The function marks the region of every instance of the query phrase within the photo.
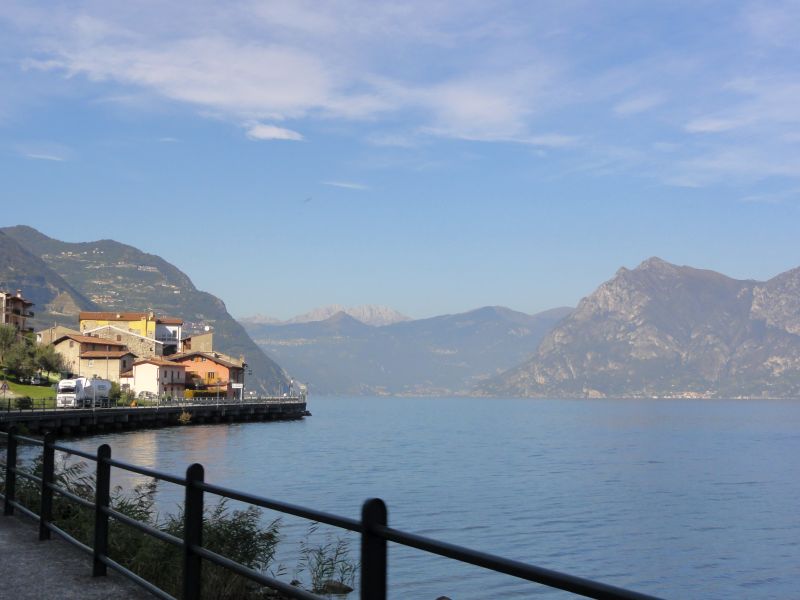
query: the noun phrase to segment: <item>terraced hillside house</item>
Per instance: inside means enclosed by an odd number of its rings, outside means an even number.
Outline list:
[[[243,358],[238,359],[216,352],[204,352],[195,351],[170,356],[169,360],[184,365],[186,369],[186,388],[203,391],[229,399],[243,399],[244,387],[244,371],[247,366]]]
[[[121,374],[131,369],[135,356],[123,343],[108,339],[98,337],[75,334],[66,334],[57,339],[53,343],[56,350],[63,358],[66,369],[77,376],[90,378],[94,376],[120,383]]]
[[[161,397],[184,398],[185,378],[186,367],[179,363],[157,357],[150,357],[137,360],[133,363],[131,370],[123,373],[120,383],[122,389],[126,389],[139,398],[148,397]]]
[[[17,290],[15,294],[4,291],[0,291],[0,324],[5,324],[14,326],[18,331],[27,333],[33,331],[27,324],[27,318],[34,318],[34,313],[30,309],[34,306],[33,302],[28,300],[23,297],[21,290]]]
[[[175,317],[157,316],[154,312],[79,312],[80,330],[83,333],[102,327],[111,325],[135,334],[156,340],[163,344],[163,354],[167,355],[179,352],[182,333],[183,320]]]

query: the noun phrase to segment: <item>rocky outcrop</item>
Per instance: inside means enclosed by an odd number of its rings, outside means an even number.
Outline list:
[[[606,396],[700,396],[704,397],[741,396],[800,396],[800,269],[791,270],[766,282],[736,280],[712,271],[674,265],[653,257],[632,270],[621,268],[614,277],[581,301],[576,310],[544,338],[533,359],[483,384],[482,392],[496,395],[601,397]]]

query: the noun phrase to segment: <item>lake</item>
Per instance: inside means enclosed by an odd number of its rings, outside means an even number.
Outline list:
[[[797,598],[800,580],[800,401],[650,400],[548,400],[451,398],[310,398],[311,416],[302,421],[181,427],[110,434],[68,441],[68,445],[90,450],[109,442],[116,458],[174,473],[183,473],[189,463],[204,464],[208,481],[357,519],[364,499],[379,496],[388,504],[390,526],[545,567],[668,598]],[[443,594],[457,600],[493,598],[563,598],[571,595],[390,544],[390,598],[432,600]],[[307,524],[286,517],[282,555],[291,577],[298,542]],[[160,490],[159,507],[170,511],[181,496],[179,490],[165,484]],[[357,559],[358,545],[354,538],[353,555]]]

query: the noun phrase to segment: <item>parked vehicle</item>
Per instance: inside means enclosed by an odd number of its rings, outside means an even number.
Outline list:
[[[62,379],[58,384],[56,398],[56,407],[61,408],[107,407],[111,405],[110,393],[112,385],[110,381],[104,379],[79,377],[72,379]]]

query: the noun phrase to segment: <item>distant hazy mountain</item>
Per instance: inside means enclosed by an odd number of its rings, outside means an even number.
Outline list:
[[[329,394],[452,394],[467,392],[479,381],[521,362],[533,354],[540,340],[570,309],[558,309],[532,316],[500,307],[487,307],[466,313],[419,320],[409,320],[382,326],[368,325],[341,310],[324,320],[278,324],[245,322],[245,327],[259,345],[298,378],[309,383],[314,392]]]
[[[546,336],[533,359],[480,385],[482,391],[493,395],[556,396],[677,396],[731,397],[750,396],[800,397],[800,269],[791,270],[765,282],[735,280],[712,271],[674,265],[653,257],[633,270],[621,268],[614,277],[581,301],[577,309]]]
[[[249,317],[244,317],[239,319],[242,324],[252,325],[273,324],[288,324],[314,322],[326,320],[338,313],[342,312],[366,324],[376,326],[383,326],[410,320],[410,318],[389,307],[373,305],[365,305],[350,307],[336,304],[318,308],[306,313],[284,321],[260,314]]]
[[[206,325],[214,327],[214,344],[221,351],[236,357],[244,354],[253,372],[250,382],[266,391],[276,391],[286,387],[287,379],[282,369],[256,346],[239,323],[229,315],[223,302],[213,295],[197,290],[187,275],[160,257],[142,252],[136,248],[111,240],[80,243],[68,243],[53,239],[27,226],[0,228],[0,265],[5,265],[3,285],[15,289],[19,287],[37,303],[35,310],[47,309],[45,314],[37,313],[36,325],[49,325],[55,309],[69,308],[58,321],[77,326],[77,311],[83,309],[149,311],[185,318],[185,329],[199,331]]]

